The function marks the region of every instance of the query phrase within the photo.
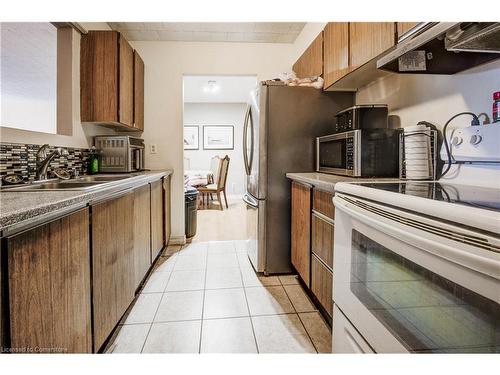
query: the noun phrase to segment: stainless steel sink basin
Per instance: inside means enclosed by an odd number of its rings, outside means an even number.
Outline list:
[[[45,190],[43,191],[52,190],[90,190],[99,186],[102,182],[89,182],[65,181],[63,182],[54,182],[38,183],[28,184],[24,186],[9,187],[1,190],[8,191],[14,191],[18,192],[23,191],[38,191]]]
[[[128,178],[129,178],[133,175],[91,175],[89,176],[83,176],[78,178],[74,180],[70,180],[66,181],[69,182],[74,183],[83,181],[92,182],[105,182],[116,181]]]

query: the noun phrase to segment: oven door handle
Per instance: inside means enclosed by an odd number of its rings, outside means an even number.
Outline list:
[[[500,275],[498,269],[498,260],[492,259],[437,242],[415,234],[410,230],[405,230],[396,225],[390,225],[381,219],[391,220],[382,216],[377,220],[371,216],[363,213],[359,210],[367,211],[346,201],[341,194],[336,194],[333,199],[335,208],[360,221],[369,226],[378,230],[387,235],[409,244],[429,253],[467,268],[489,276],[500,281]],[[409,228],[415,228],[395,221],[393,222]],[[491,298],[500,302],[500,296]],[[424,233],[428,233],[423,229],[418,229]],[[438,236],[435,232],[431,234]]]

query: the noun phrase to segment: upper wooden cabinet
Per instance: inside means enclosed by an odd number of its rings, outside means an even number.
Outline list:
[[[328,87],[343,76],[350,72],[349,57],[349,24],[346,22],[333,22],[327,24],[323,32],[324,50],[324,62],[323,66],[324,80],[324,87]]]
[[[140,130],[144,130],[144,63],[137,51],[134,51],[134,127]]]
[[[419,23],[420,22],[398,22],[397,25],[397,34],[398,38],[405,33],[411,29]]]
[[[301,56],[296,62],[293,66],[293,70],[299,78],[310,77],[315,76],[319,76],[323,74],[323,32],[321,32],[314,40]]]
[[[353,70],[367,62],[396,44],[395,43],[395,22],[354,22],[349,24],[349,28],[350,64],[351,70]]]
[[[80,88],[81,122],[89,122],[112,126],[125,130],[143,130],[143,81],[139,78],[144,75],[144,65],[139,66],[142,61],[122,35],[115,31],[91,31],[81,36],[80,68]],[[140,117],[139,126],[134,127],[134,110],[137,106]],[[138,69],[137,82],[134,73],[136,64]]]

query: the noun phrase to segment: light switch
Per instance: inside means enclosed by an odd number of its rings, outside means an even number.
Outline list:
[[[150,147],[150,153],[152,154],[156,154],[157,152],[157,144],[151,144]]]

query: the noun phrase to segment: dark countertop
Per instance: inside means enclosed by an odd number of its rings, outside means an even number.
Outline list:
[[[306,172],[304,173],[286,173],[286,177],[290,179],[295,181],[309,184],[321,190],[327,191],[331,193],[334,193],[336,183],[343,182],[385,182],[400,181],[396,178],[366,178],[352,177],[337,175],[323,173],[313,172]]]
[[[55,215],[83,207],[96,200],[101,200],[120,191],[137,187],[159,179],[172,174],[172,170],[164,170],[160,171],[147,171],[134,173],[128,178],[101,184],[90,191],[63,190],[51,191],[10,191],[7,189],[0,191],[0,230],[1,236],[7,235],[13,229],[37,224],[41,219],[46,218],[48,220]]]

